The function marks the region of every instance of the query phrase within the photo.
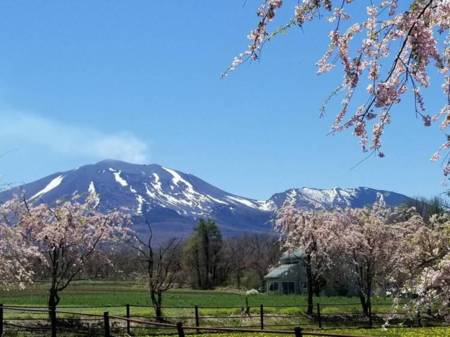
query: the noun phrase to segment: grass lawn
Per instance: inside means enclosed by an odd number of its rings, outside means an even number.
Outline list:
[[[72,283],[67,289],[62,292],[60,306],[79,306],[83,307],[96,306],[124,306],[125,304],[146,305],[150,304],[145,285],[126,282],[88,281],[78,281]],[[243,295],[235,290],[221,290],[207,291],[183,289],[175,289],[164,294],[164,303],[166,307],[193,307],[197,305],[204,308],[213,307],[240,307],[244,304]],[[47,284],[40,283],[21,291],[0,292],[0,303],[7,305],[42,306],[47,305]],[[249,297],[249,303],[251,307],[258,307],[262,304],[268,308],[274,306],[306,306],[306,297],[301,295],[268,295],[262,294]],[[322,304],[323,312],[340,312],[344,311],[351,312],[361,312],[358,298],[340,297],[322,297],[315,299]],[[374,298],[374,311],[384,311],[389,309],[391,303],[389,299],[381,298]]]
[[[306,329],[313,329],[312,323],[306,317],[302,316],[305,310],[306,297],[297,295],[268,295],[262,294],[249,297],[251,317],[241,317],[241,308],[244,303],[244,296],[236,290],[225,289],[210,291],[202,291],[186,289],[176,289],[164,294],[164,314],[172,322],[181,320],[189,325],[193,325],[194,305],[200,306],[201,326],[259,326],[259,305],[264,304],[265,322],[268,329],[277,329],[286,324],[300,325]],[[125,305],[130,303],[132,316],[151,319],[153,315],[145,285],[126,282],[88,281],[77,281],[70,285],[61,295],[60,310],[95,314],[102,315],[104,311],[109,311],[111,316],[125,316]],[[0,292],[0,303],[27,307],[38,306],[45,307],[47,302],[47,284],[40,283],[22,291]],[[336,333],[343,333],[367,336],[407,337],[428,336],[450,336],[450,330],[446,328],[436,328],[420,329],[394,328],[386,331],[378,329],[366,330],[336,330]],[[360,313],[361,309],[357,298],[341,297],[323,297],[316,299],[321,305],[321,314],[352,313]],[[20,313],[5,309],[5,319],[39,319],[46,320],[46,313]],[[391,300],[384,298],[374,298],[374,313],[390,312],[391,308]],[[248,336],[244,334],[213,334],[214,337],[225,337]],[[248,337],[277,336],[272,334],[252,334]],[[71,318],[71,314],[64,314],[65,318]],[[282,317],[286,315],[295,315],[299,316]],[[74,314],[73,318],[80,317]],[[201,336],[208,337],[207,333]],[[336,323],[341,326],[346,324]]]
[[[111,315],[125,315],[125,304],[133,305],[131,310],[133,316],[152,317],[152,310],[149,306],[150,302],[145,286],[128,282],[96,281],[75,281],[61,294],[60,310],[65,310],[95,314],[101,314],[105,311],[109,311]],[[186,289],[175,289],[164,294],[164,314],[169,317],[194,315],[194,306],[199,305],[201,316],[216,316],[239,315],[244,304],[244,295],[235,290],[221,289],[223,290],[206,291]],[[269,295],[261,294],[249,297],[249,303],[252,315],[259,316],[259,306],[264,305],[265,314],[276,314],[285,315],[300,314],[304,312],[306,307],[306,297],[299,295]],[[47,283],[38,283],[22,291],[0,292],[0,303],[7,305],[30,306],[47,306]],[[323,297],[316,300],[321,303],[321,314],[345,313],[360,313],[361,309],[357,298],[339,297]],[[387,312],[391,310],[390,300],[383,298],[374,298],[374,307],[373,312]],[[6,311],[4,316],[9,317],[17,316],[17,312]],[[40,316],[39,314],[21,314],[21,316],[32,317]]]

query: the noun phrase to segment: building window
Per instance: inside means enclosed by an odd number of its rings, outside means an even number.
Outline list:
[[[282,285],[282,290],[283,294],[291,294],[295,293],[295,283],[293,282],[283,282]]]
[[[271,284],[270,282],[269,291],[278,291],[278,282],[272,282]]]

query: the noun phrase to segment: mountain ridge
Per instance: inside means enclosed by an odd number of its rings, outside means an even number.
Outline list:
[[[307,187],[293,188],[274,194],[267,200],[258,200],[237,195],[223,190],[193,175],[156,164],[132,164],[115,160],[104,160],[97,163],[82,166],[72,170],[58,172],[24,185],[0,192],[0,203],[8,200],[18,193],[22,193],[30,202],[54,204],[58,201],[71,200],[77,195],[82,201],[89,196],[94,199],[98,210],[105,212],[121,208],[126,209],[133,215],[133,221],[138,231],[145,231],[144,221],[150,221],[153,225],[154,231],[162,237],[173,236],[186,236],[191,232],[198,219],[204,217],[215,219],[225,235],[237,235],[244,232],[271,232],[272,226],[271,221],[276,211],[287,201],[302,209],[328,209],[348,207],[361,207],[371,204],[381,197],[390,206],[396,206],[412,199],[396,192],[373,189],[365,187],[321,189]]]

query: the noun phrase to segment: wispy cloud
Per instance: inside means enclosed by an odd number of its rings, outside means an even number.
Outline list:
[[[36,115],[23,113],[9,112],[2,111],[0,114],[0,139],[10,142],[12,141],[18,145],[26,143],[35,146],[43,147],[60,154],[97,159],[116,159],[136,163],[144,163],[149,161],[149,149],[147,143],[138,138],[129,132],[121,131],[114,133],[106,133],[92,128],[75,126],[64,123],[57,120],[51,119]]]

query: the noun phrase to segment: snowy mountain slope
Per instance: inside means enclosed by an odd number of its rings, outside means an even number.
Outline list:
[[[396,206],[408,202],[410,198],[394,192],[379,190],[364,187],[352,188],[342,188],[322,189],[308,188],[304,187],[300,188],[290,189],[282,193],[278,193],[272,196],[269,200],[265,202],[265,207],[268,209],[276,210],[286,202],[292,203],[298,208],[311,210],[318,209],[325,209],[344,208],[348,207],[355,208],[361,208],[372,204],[381,198],[390,206]]]
[[[108,211],[118,209],[127,209],[133,216],[134,222],[138,230],[145,230],[144,222],[148,219],[153,225],[154,231],[163,237],[188,235],[200,217],[210,217],[217,221],[225,235],[234,235],[244,232],[270,232],[272,227],[271,222],[274,212],[286,201],[294,202],[296,206],[305,209],[329,209],[339,207],[362,207],[372,203],[382,196],[387,204],[393,206],[406,202],[408,197],[396,193],[365,188],[339,188],[324,190],[309,188],[291,189],[285,192],[275,194],[269,200],[259,201],[235,195],[222,190],[192,175],[154,164],[148,165],[138,165],[112,160],[106,160],[95,164],[64,172],[59,172],[39,180],[0,193],[0,202],[10,199],[14,194],[23,193],[31,203],[46,203],[53,204],[60,200],[71,200],[76,196],[83,200],[89,195],[95,200],[96,208],[101,211]]]

